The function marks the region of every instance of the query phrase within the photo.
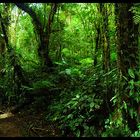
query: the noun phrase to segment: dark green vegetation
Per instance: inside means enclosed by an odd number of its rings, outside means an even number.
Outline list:
[[[120,136],[127,137],[129,136],[140,137],[140,57],[139,49],[140,41],[139,34],[140,12],[140,4],[126,3],[118,3],[114,4],[106,3],[67,3],[63,4],[51,3],[46,4],[36,3],[29,4],[19,3],[1,3],[0,6],[0,91],[0,101],[1,105],[10,106],[14,106],[11,112],[16,113],[24,108],[34,102],[36,111],[40,110],[44,112],[44,120],[53,124],[58,124],[63,136],[90,137],[95,136],[104,137],[111,137]]]

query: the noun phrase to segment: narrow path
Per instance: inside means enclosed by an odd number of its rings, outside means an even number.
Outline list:
[[[22,113],[14,114],[13,114],[9,112],[3,113],[5,112],[0,112],[0,137],[57,137],[61,136],[60,133],[59,128],[58,130],[57,124],[47,123],[43,121],[43,114],[38,112],[39,113],[34,114],[33,112],[29,112],[26,110],[25,109]]]
[[[9,113],[3,113],[5,114],[1,114],[0,117],[0,137],[22,137],[22,135],[20,131],[20,128],[18,126],[20,125],[17,125],[18,120],[17,119],[13,114]]]

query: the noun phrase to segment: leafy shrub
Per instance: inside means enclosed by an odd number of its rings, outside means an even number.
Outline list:
[[[46,119],[50,119],[49,118],[53,121],[59,121],[60,125],[60,129],[61,129],[64,135],[72,133],[73,135],[78,137],[81,136],[89,136],[89,133],[91,136],[95,136],[97,134],[92,131],[94,128],[94,126],[90,126],[87,121],[89,118],[91,119],[95,117],[94,110],[95,110],[99,109],[102,102],[102,100],[98,99],[95,98],[94,95],[87,95],[83,93],[82,93],[78,90],[74,92],[76,93],[72,93],[74,97],[70,98],[69,99],[67,103],[66,101],[66,97],[64,98],[65,100],[60,100],[61,103],[56,103],[55,105],[51,106],[50,105],[50,110],[52,110],[52,111]]]
[[[80,59],[81,66],[90,66],[94,63],[93,62],[92,58],[86,58],[81,60]]]
[[[34,83],[33,84],[33,88],[37,89],[40,88],[46,88],[54,86],[54,85],[51,81],[45,80],[42,80],[38,81]]]
[[[72,67],[66,69],[65,70],[60,72],[60,74],[67,74],[69,76],[73,77],[74,76],[78,76],[82,77],[83,75],[80,69]]]
[[[123,121],[121,117],[116,115],[117,113],[115,115],[116,119],[114,121],[111,117],[110,115],[110,118],[105,121],[105,128],[106,130],[102,133],[102,137],[127,137],[131,135],[131,131],[129,129],[126,123],[124,122]]]
[[[132,134],[131,133],[131,137],[140,137],[140,124],[138,124],[138,130],[136,131]]]
[[[107,84],[111,87],[115,87],[115,82],[112,85],[112,81],[116,80],[117,75],[115,73],[115,69],[105,74],[101,71],[95,71],[95,69],[89,67],[86,69],[77,68],[69,67],[59,73],[60,79],[61,77],[61,83],[63,79],[63,90],[62,90],[60,95],[56,97],[54,97],[54,101],[52,103],[49,107],[50,113],[46,115],[46,120],[54,121],[58,121],[60,125],[60,129],[61,129],[64,135],[69,135],[80,137],[80,136],[84,137],[91,136],[101,136],[103,129],[101,125],[103,125],[106,116],[102,115],[102,111],[99,111],[104,99],[106,86]],[[107,75],[109,79],[108,83],[104,80]],[[112,89],[112,91],[114,90],[116,89]]]

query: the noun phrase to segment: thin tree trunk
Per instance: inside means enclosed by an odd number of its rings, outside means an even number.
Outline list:
[[[110,69],[110,49],[109,38],[108,31],[109,33],[108,22],[108,18],[107,9],[107,5],[102,3],[100,3],[100,10],[102,17],[102,24],[103,22],[102,29],[102,38],[101,36],[102,40],[103,54],[103,71],[104,69],[106,74]]]
[[[97,25],[99,26],[95,29],[97,30],[96,37],[96,43],[94,57],[94,68],[96,66],[98,62],[97,63],[98,51],[99,47],[101,43],[100,42],[100,35],[101,37],[100,29],[100,25]]]
[[[107,5],[103,3],[100,3],[99,5],[99,9],[101,16],[102,25],[100,26],[101,42],[100,44],[103,51],[102,57],[102,61],[103,63],[102,67],[104,71],[104,73],[105,73],[109,72],[110,68],[110,49],[109,40],[108,31],[109,33],[108,29],[109,31],[108,26],[108,20]],[[106,89],[105,98],[106,106],[109,112],[111,111],[111,107],[109,106],[110,98],[113,96],[109,94],[112,93],[109,90],[109,79],[108,75],[106,75],[104,80],[106,81]]]

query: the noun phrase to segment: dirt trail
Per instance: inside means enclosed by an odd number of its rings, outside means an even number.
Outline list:
[[[1,114],[0,117],[0,137],[22,137],[22,136],[19,126],[21,125],[17,124],[19,120],[18,119],[18,118],[10,113],[3,113],[5,114]]]
[[[57,137],[61,136],[60,133],[59,129],[58,129],[56,124],[48,123],[44,122],[42,116],[44,115],[41,113],[31,114],[24,110],[22,113],[14,114],[13,114],[9,112],[5,113],[3,112],[1,113],[0,111],[0,137]]]

